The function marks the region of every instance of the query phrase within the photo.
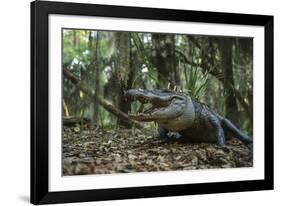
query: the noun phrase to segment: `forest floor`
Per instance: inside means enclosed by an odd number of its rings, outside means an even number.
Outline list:
[[[167,143],[160,139],[156,133],[146,129],[139,130],[119,129],[104,129],[85,127],[64,127],[63,144],[63,175],[101,174],[137,172],[160,171],[220,168],[253,167],[253,159],[252,152],[241,142],[234,137],[226,142],[230,149],[226,150],[218,148],[215,144],[207,143],[187,143],[173,142]]]

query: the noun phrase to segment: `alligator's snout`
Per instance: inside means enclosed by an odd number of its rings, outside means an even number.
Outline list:
[[[143,89],[130,89],[126,91],[125,94],[125,95],[129,95],[128,96],[140,94],[145,92],[145,90]]]
[[[176,117],[185,110],[183,108],[185,104],[185,98],[176,93],[168,90],[160,90],[154,89],[156,90],[138,89],[131,89],[126,91],[124,95],[127,101],[131,102],[138,101],[143,105],[139,108],[137,113],[133,114],[129,114],[130,118],[141,121],[156,121],[160,119],[167,119]],[[143,106],[148,104],[149,108]]]
[[[125,97],[132,97],[142,95],[145,93],[145,90],[141,89],[130,89],[125,92]]]
[[[149,96],[146,95],[146,91],[142,89],[131,89],[126,91],[124,96],[127,101],[133,101],[138,100],[143,103],[145,103],[149,101]]]

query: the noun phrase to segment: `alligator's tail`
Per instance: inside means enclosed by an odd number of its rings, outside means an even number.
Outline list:
[[[232,122],[225,118],[223,118],[221,119],[222,125],[226,130],[230,132],[236,137],[242,141],[246,144],[248,144],[246,145],[252,144],[253,140],[246,135],[241,132]]]

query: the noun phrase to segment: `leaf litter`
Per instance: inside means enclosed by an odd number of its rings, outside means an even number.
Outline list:
[[[64,127],[63,138],[63,175],[109,174],[118,173],[141,172],[163,171],[186,170],[224,168],[253,167],[253,158],[252,153],[240,140],[233,138],[227,141],[228,150],[224,150],[211,143],[183,143],[174,141],[168,143],[161,140],[156,132],[149,129],[136,130],[126,129],[111,129],[93,128],[89,126],[77,129],[77,127]]]

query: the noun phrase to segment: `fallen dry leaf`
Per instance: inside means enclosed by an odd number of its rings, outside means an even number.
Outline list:
[[[174,170],[188,170],[201,169],[220,168],[243,167],[253,167],[253,161],[252,152],[238,140],[233,138],[226,142],[229,147],[229,151],[225,151],[219,148],[215,144],[207,143],[196,143],[190,144],[186,143],[174,142],[168,143],[164,142],[155,135],[155,132],[148,129],[139,130],[137,129],[133,132],[127,129],[111,129],[104,130],[100,128],[95,129],[75,127],[64,127],[63,142],[63,175],[70,175],[93,174],[106,174],[130,172],[165,171]]]

